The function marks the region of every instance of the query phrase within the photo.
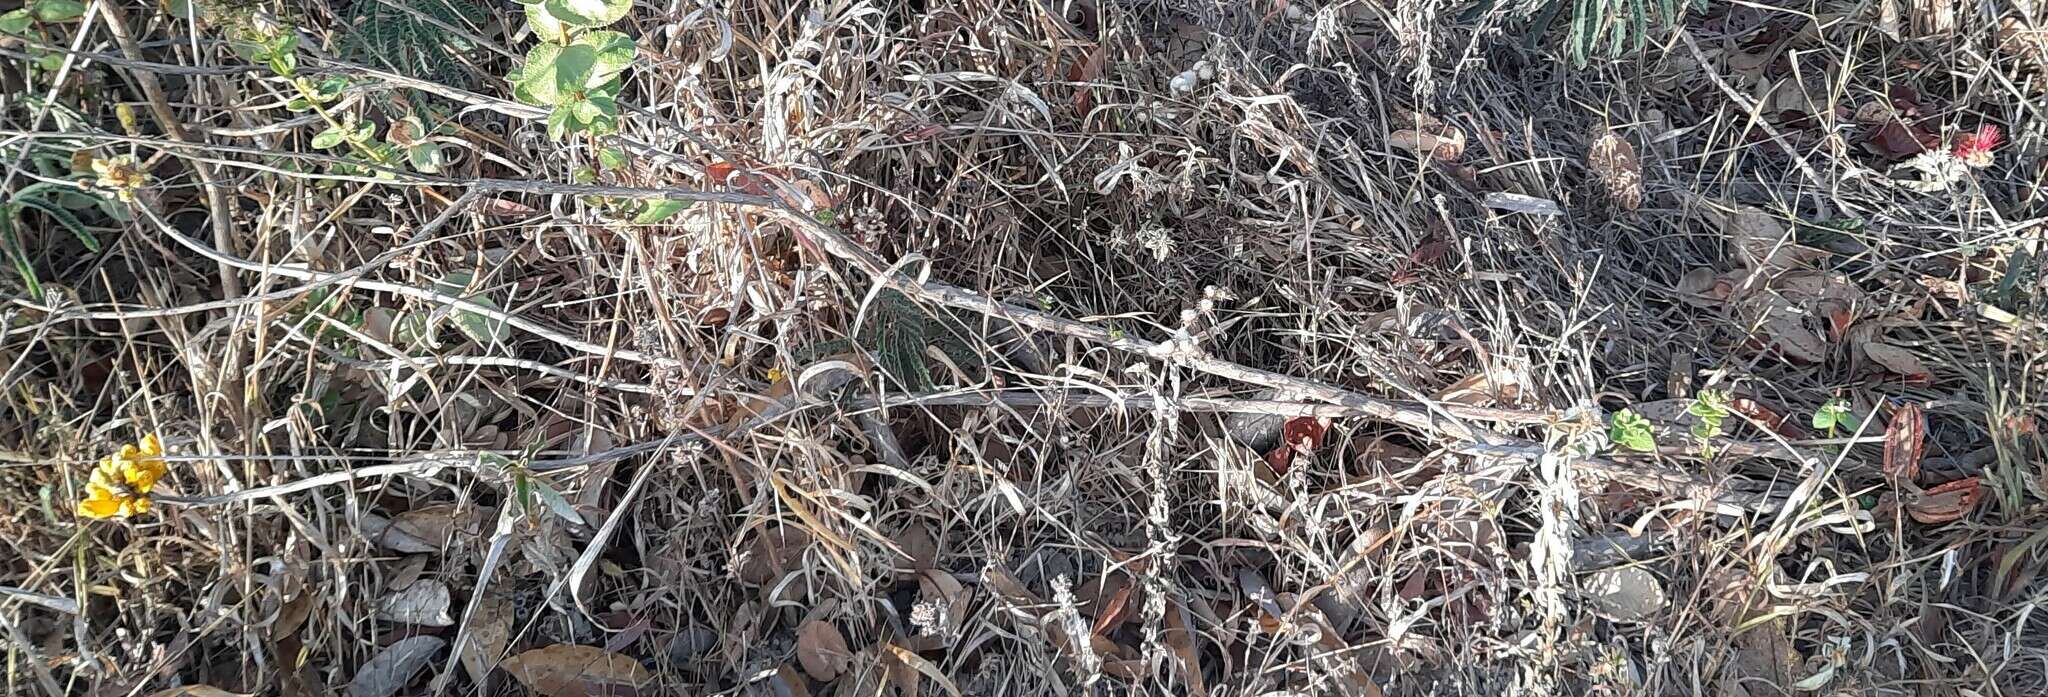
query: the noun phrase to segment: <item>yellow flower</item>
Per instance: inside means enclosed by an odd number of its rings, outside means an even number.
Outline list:
[[[154,434],[148,434],[137,444],[126,444],[114,454],[101,460],[91,474],[86,486],[86,495],[77,508],[79,516],[98,519],[130,516],[146,512],[150,506],[148,495],[167,472],[160,439]]]

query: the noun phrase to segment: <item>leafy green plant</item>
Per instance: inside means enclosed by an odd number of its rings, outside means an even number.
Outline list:
[[[1688,405],[1687,413],[1695,418],[1689,430],[1697,442],[1701,455],[1711,457],[1713,451],[1711,438],[1721,434],[1725,420],[1730,414],[1730,395],[1724,390],[1705,389]]]
[[[1652,452],[1656,450],[1653,426],[1646,418],[1629,409],[1623,409],[1616,412],[1611,419],[1609,435],[1611,441],[1624,447],[1641,452]]]
[[[84,13],[86,5],[78,0],[31,0],[19,8],[0,15],[0,34],[33,38],[41,44],[55,43],[50,25],[78,20]],[[46,73],[56,72],[62,65],[66,54],[60,51],[39,48],[32,45],[25,48],[33,58],[32,67]]]
[[[66,230],[88,253],[100,251],[99,241],[81,215],[96,212],[110,220],[128,220],[129,212],[120,200],[133,196],[133,190],[146,180],[132,157],[95,158],[83,150],[80,156],[59,156],[48,148],[31,149],[30,166],[50,179],[67,178],[77,183],[73,186],[50,181],[32,183],[13,192],[0,202],[0,251],[4,253],[30,297],[44,298],[44,289],[35,271],[24,234],[38,228],[27,224],[24,213],[39,213],[52,227]]]
[[[1847,400],[1839,397],[1827,400],[1815,411],[1811,418],[1811,425],[1814,429],[1826,431],[1829,438],[1835,438],[1838,429],[1854,430],[1859,427],[1860,421],[1851,409]]]
[[[623,86],[621,76],[638,51],[631,39],[619,32],[599,29],[623,18],[631,8],[631,0],[523,0],[529,24],[541,42],[530,49],[522,66],[507,77],[516,98],[523,102],[552,109],[546,121],[550,138],[560,140],[575,132],[599,136],[616,132],[619,109],[616,99]]]
[[[1627,51],[1640,51],[1646,46],[1651,34],[1661,32],[1680,23],[1687,11],[1705,11],[1708,0],[1568,0],[1552,0],[1538,12],[1528,41],[1532,47],[1564,11],[1566,4],[1571,5],[1566,41],[1567,54],[1575,66],[1585,67],[1593,58],[1612,59]]]

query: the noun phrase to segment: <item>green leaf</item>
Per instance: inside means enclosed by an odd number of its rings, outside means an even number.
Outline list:
[[[1852,430],[1858,427],[1859,420],[1851,410],[1847,401],[1841,398],[1835,398],[1829,400],[1819,407],[1811,417],[1811,426],[1818,430],[1833,430],[1839,428]]]
[[[1616,443],[1633,450],[1644,452],[1651,452],[1656,450],[1652,426],[1646,418],[1628,409],[1624,409],[1613,414],[1610,429],[1610,439]]]
[[[17,197],[14,205],[38,210],[74,235],[88,251],[97,252],[101,249],[95,236],[74,214],[53,202],[42,198],[27,198]]]
[[[598,153],[598,158],[600,165],[607,169],[617,170],[626,168],[631,162],[623,150],[617,147],[604,147]]]
[[[573,94],[584,89],[589,82],[596,60],[596,51],[590,46],[574,45],[566,47],[553,44],[538,44],[529,52],[527,64],[520,74],[520,86],[541,105],[561,105],[567,102]]]
[[[65,55],[61,53],[51,52],[40,55],[36,61],[37,66],[46,72],[55,72],[61,69],[65,59]]]
[[[473,340],[486,345],[501,343],[509,336],[509,327],[502,322],[478,313],[460,309],[452,309],[451,317],[460,331]],[[443,294],[462,297],[472,303],[493,309],[499,309],[498,305],[485,295],[466,296],[468,287],[474,280],[473,272],[466,270],[457,270],[449,273],[436,283],[436,290]]]
[[[86,9],[84,4],[73,0],[38,0],[32,5],[37,20],[44,22],[61,22],[76,19],[82,16]]]
[[[313,147],[322,149],[336,147],[347,141],[351,133],[344,125],[336,125],[328,128],[315,135],[310,143]]]
[[[408,162],[419,172],[432,174],[440,172],[446,160],[439,144],[429,142],[415,145],[406,149]]]
[[[666,219],[690,207],[695,202],[669,199],[658,199],[649,201],[644,209],[632,219],[632,223],[641,225],[657,223]]]
[[[577,124],[567,108],[558,108],[550,113],[546,121],[548,135],[551,140],[559,141],[564,139],[568,134],[575,131],[580,124]]]
[[[589,87],[595,87],[628,68],[637,54],[637,47],[627,35],[614,31],[591,31],[577,37],[571,45],[578,46],[588,46],[596,52],[594,70]]]
[[[556,490],[541,480],[528,478],[532,486],[532,491],[550,510],[570,523],[580,526],[586,524],[575,508]]]
[[[603,114],[594,103],[587,99],[579,99],[572,102],[566,107],[572,114],[576,121],[587,124],[593,121],[603,118]]]
[[[548,13],[565,24],[581,28],[593,28],[605,26],[622,19],[631,10],[632,0],[546,0],[544,6]]]
[[[309,111],[313,108],[313,103],[302,97],[295,97],[287,102],[285,108],[290,112],[297,113],[301,113]]]
[[[33,22],[33,17],[27,8],[21,8],[0,15],[0,33],[19,35],[25,34]]]
[[[539,0],[533,4],[529,4],[524,8],[527,19],[535,35],[543,41],[559,44],[567,41],[569,28],[549,13]]]

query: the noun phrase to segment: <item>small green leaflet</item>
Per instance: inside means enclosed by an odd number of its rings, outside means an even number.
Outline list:
[[[1610,439],[1614,442],[1630,449],[1643,452],[1651,452],[1656,450],[1656,445],[1651,424],[1646,418],[1628,409],[1623,409],[1613,415],[1610,430]]]
[[[606,169],[615,170],[626,168],[630,163],[628,156],[619,147],[605,147],[598,152],[599,163]]]
[[[43,22],[61,22],[76,19],[82,16],[85,11],[85,5],[75,0],[38,0],[32,5],[37,19]]]
[[[695,202],[667,199],[650,200],[644,209],[632,219],[632,224],[650,224],[662,221],[689,207]]]
[[[544,8],[542,4],[537,3],[525,6],[525,11],[529,24],[537,37],[546,42],[561,43],[567,39],[567,28]]]
[[[621,19],[629,13],[633,0],[546,0],[544,6],[548,13],[565,24],[582,28],[592,28],[608,25]]]
[[[509,327],[504,323],[481,314],[460,309],[450,309],[450,315],[458,329],[465,335],[479,343],[489,345],[504,342],[509,335]],[[465,295],[474,278],[474,273],[465,269],[451,272],[436,283],[436,290],[443,294],[461,297],[469,302],[495,310],[500,308],[494,301],[483,295]]]

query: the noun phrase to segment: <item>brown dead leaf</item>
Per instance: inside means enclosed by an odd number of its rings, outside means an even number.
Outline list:
[[[446,584],[434,579],[419,579],[389,595],[377,598],[376,615],[381,620],[430,627],[445,627],[453,624],[454,620],[450,613],[450,591]]]
[[[1891,373],[1899,375],[1910,381],[1926,381],[1930,376],[1929,369],[1919,359],[1906,349],[1876,341],[1872,341],[1862,344],[1863,353],[1872,361]]]
[[[1469,376],[1439,391],[1435,396],[1437,401],[1472,406],[1486,406],[1511,405],[1520,400],[1522,383],[1519,376],[1513,370],[1495,369]]]
[[[1972,476],[1938,485],[1921,492],[1907,492],[1902,498],[1903,507],[1912,518],[1921,523],[1932,525],[1954,521],[1967,516],[1982,495],[1981,477]]]
[[[1735,248],[1736,255],[1746,267],[1772,272],[1791,269],[1797,259],[1788,229],[1775,217],[1752,206],[1740,206],[1727,216],[1723,226],[1724,233]]]
[[[1096,614],[1091,633],[1099,635],[1106,634],[1122,622],[1134,587],[1132,583],[1126,582],[1119,585],[1103,604],[1102,610]]]
[[[363,534],[374,543],[396,552],[411,554],[440,552],[458,543],[476,539],[486,534],[485,526],[492,518],[485,507],[460,504],[436,504],[413,509],[388,520],[369,514],[363,516],[361,526]]]
[[[479,207],[482,213],[488,216],[502,218],[525,218],[539,215],[539,210],[527,205],[506,199],[498,198],[492,198],[484,201]]]
[[[346,697],[392,697],[408,686],[416,673],[427,665],[430,661],[446,644],[445,640],[431,636],[414,636],[386,646],[373,658],[358,669],[346,689]]]
[[[1641,188],[1642,176],[1635,150],[1629,142],[1613,132],[1607,132],[1594,141],[1587,154],[1587,165],[1602,182],[1607,191],[1610,201],[1619,209],[1633,211],[1641,205],[1642,192]]]
[[[774,675],[769,677],[769,694],[779,697],[810,697],[808,685],[801,672],[787,663],[779,665]]]
[[[1188,693],[1194,697],[1205,697],[1208,693],[1203,675],[1200,650],[1196,642],[1197,635],[1190,627],[1188,608],[1176,601],[1168,606],[1160,641],[1171,651],[1168,661],[1175,673],[1188,688]]]
[[[738,576],[742,582],[756,586],[766,585],[780,578],[794,568],[801,560],[805,550],[812,544],[811,536],[799,527],[779,522],[771,522],[756,530],[749,541],[742,546],[745,555],[738,568]]]
[[[208,685],[188,685],[177,687],[169,688],[153,693],[148,697],[253,697],[253,693],[246,694],[232,692]]]
[[[509,644],[513,619],[513,608],[510,598],[501,590],[493,589],[485,593],[467,619],[467,637],[460,656],[465,670],[476,684],[483,685],[485,678],[499,662]]]
[[[1717,307],[1726,303],[1734,294],[1737,278],[1730,274],[1725,274],[1708,267],[1699,267],[1690,271],[1681,278],[1675,289],[1679,294],[1681,301],[1699,307]]]
[[[829,622],[815,619],[803,623],[797,630],[796,653],[800,664],[809,676],[821,682],[829,682],[845,672],[851,666],[853,653],[849,648],[843,635],[836,626]]]
[[[1909,402],[1902,405],[1895,410],[1887,427],[1884,444],[1883,473],[1887,481],[1895,485],[1911,484],[1918,476],[1923,453],[1926,421],[1923,411],[1917,404]]]
[[[1765,321],[1760,328],[1761,334],[1770,340],[1770,346],[1776,348],[1788,358],[1798,362],[1811,364],[1823,362],[1828,354],[1828,347],[1824,341],[1795,316],[1776,315]]]
[[[916,572],[933,568],[938,551],[936,537],[928,524],[922,521],[910,523],[894,541],[906,557],[897,559],[896,566],[899,572],[906,571]]]
[[[584,697],[594,695],[639,695],[641,688],[654,680],[653,674],[632,658],[608,652],[596,647],[567,644],[557,644],[527,651],[504,659],[499,666],[526,687],[546,697]]]
[[[891,667],[890,678],[901,697],[918,697],[918,684],[917,677],[921,675],[937,683],[952,697],[960,697],[962,693],[950,678],[937,665],[908,649],[893,643],[883,644],[886,657],[894,660],[886,661]]]

